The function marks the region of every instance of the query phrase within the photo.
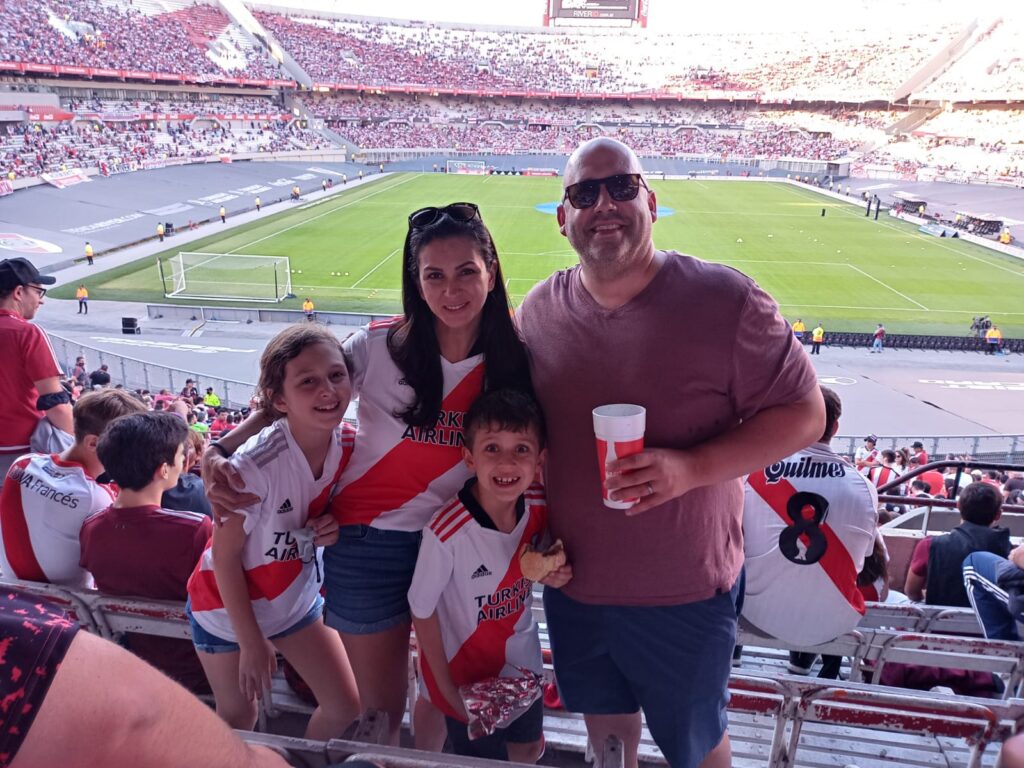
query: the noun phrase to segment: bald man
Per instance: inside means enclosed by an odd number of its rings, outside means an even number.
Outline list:
[[[579,147],[568,160],[557,223],[580,259],[577,266],[557,273],[532,291],[521,306],[520,322],[530,352],[532,377],[551,431],[547,479],[553,535],[562,538],[573,562],[574,578],[563,590],[545,589],[545,604],[559,687],[566,709],[584,713],[591,741],[599,746],[612,734],[624,740],[627,765],[636,766],[642,708],[650,731],[671,766],[730,766],[731,754],[726,727],[727,685],[742,587],[742,477],[815,442],[824,429],[824,406],[811,363],[772,299],[751,280],[735,270],[675,252],[655,249],[651,234],[659,209],[634,152],[618,141],[600,137]],[[606,465],[607,487],[616,499],[640,499],[629,511],[603,507],[599,469],[595,461],[591,409],[607,403],[635,403],[647,407],[645,450]],[[721,332],[711,335],[699,332],[711,323]]]

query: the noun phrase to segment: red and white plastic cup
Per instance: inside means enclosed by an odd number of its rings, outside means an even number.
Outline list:
[[[613,500],[609,498],[606,467],[609,462],[641,452],[644,446],[644,436],[646,421],[646,409],[642,406],[630,404],[607,404],[593,409],[593,418],[602,488],[602,499],[605,506],[614,509],[630,509],[640,498]]]

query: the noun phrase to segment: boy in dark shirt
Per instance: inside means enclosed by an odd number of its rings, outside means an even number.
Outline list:
[[[122,417],[112,422],[98,441],[97,451],[108,473],[121,489],[114,505],[86,519],[80,533],[82,566],[92,573],[98,590],[112,595],[183,601],[187,598],[187,581],[212,533],[211,519],[197,512],[168,510],[159,506],[163,492],[176,486],[183,467],[188,429],[181,419],[169,413],[149,412]],[[209,692],[208,684],[190,641],[132,633],[127,637],[128,648],[194,692]]]

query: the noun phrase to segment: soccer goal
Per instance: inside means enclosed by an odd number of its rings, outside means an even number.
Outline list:
[[[279,302],[287,298],[293,298],[289,257],[193,252],[180,252],[165,262],[157,262],[166,298],[214,299],[226,301]]]
[[[482,175],[486,175],[486,166],[483,161],[461,160],[447,160],[446,165],[447,174],[459,174]]]

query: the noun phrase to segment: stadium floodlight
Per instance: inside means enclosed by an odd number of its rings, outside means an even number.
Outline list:
[[[197,252],[180,252],[163,262],[157,261],[165,298],[206,299],[253,302],[278,302],[294,297],[292,291],[290,261],[288,257],[241,254],[224,254]]]
[[[487,172],[485,162],[472,160],[454,160],[450,159],[446,161],[446,173],[453,174],[486,175]]]

